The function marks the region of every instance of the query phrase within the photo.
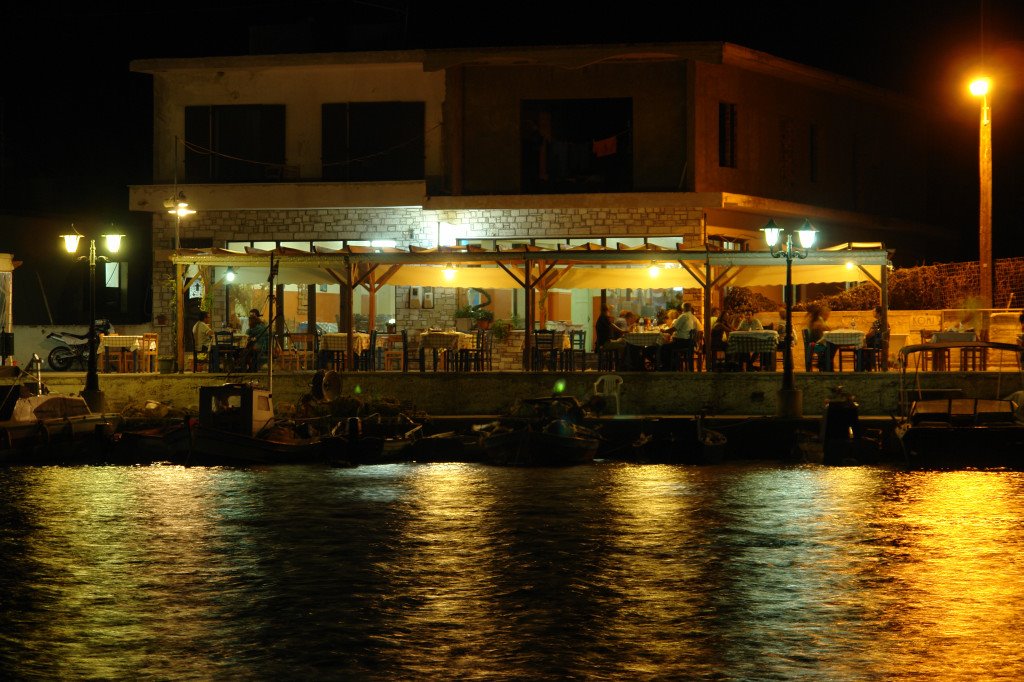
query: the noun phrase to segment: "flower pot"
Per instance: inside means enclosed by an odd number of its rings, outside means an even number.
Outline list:
[[[482,330],[486,330],[490,329],[493,320],[482,319],[478,319],[477,322],[477,327]]]
[[[474,320],[471,318],[459,317],[455,319],[455,326],[456,330],[462,332],[466,333],[470,332],[473,328],[474,324]]]

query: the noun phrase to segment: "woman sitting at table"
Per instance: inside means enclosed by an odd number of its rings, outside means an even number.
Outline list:
[[[810,366],[810,355],[817,355],[819,359],[819,371],[830,371],[832,364],[832,358],[837,350],[836,346],[831,346],[824,340],[824,333],[832,330],[827,322],[832,311],[826,305],[811,304],[807,307],[806,326],[808,334],[807,339],[808,343],[805,351],[808,355],[808,370]]]
[[[625,342],[623,335],[625,330],[617,325],[612,313],[613,307],[607,304],[595,324],[595,351],[603,350],[614,351],[616,355],[616,366],[620,365],[625,348]]]

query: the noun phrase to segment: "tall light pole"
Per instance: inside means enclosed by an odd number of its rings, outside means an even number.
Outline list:
[[[980,288],[979,293],[982,308],[992,308],[994,304],[994,271],[992,257],[992,159],[991,114],[987,96],[991,86],[991,80],[985,76],[970,82],[970,91],[974,96],[982,98],[979,140],[979,170],[980,186],[979,209],[979,276]]]
[[[89,267],[89,327],[88,336],[89,352],[87,360],[87,370],[85,386],[82,395],[93,412],[102,412],[105,408],[103,393],[100,389],[98,375],[98,339],[96,327],[96,280],[95,273],[97,260],[104,261],[109,260],[104,256],[97,256],[95,239],[89,239],[89,252],[87,256],[80,256],[77,260],[87,260]],[[76,254],[82,235],[75,231],[71,234],[62,235],[67,253]],[[119,250],[122,234],[111,233],[103,235],[108,252],[115,253]]]
[[[802,416],[802,390],[795,387],[792,351],[793,337],[792,309],[793,305],[792,274],[792,260],[806,258],[815,241],[816,231],[806,218],[801,228],[797,231],[801,248],[794,247],[792,231],[787,232],[778,227],[772,218],[762,229],[773,257],[786,259],[786,281],[784,293],[786,312],[786,328],[783,343],[783,386],[778,392],[778,416],[796,418]],[[785,239],[781,245],[780,240],[784,235]]]
[[[177,313],[175,323],[175,355],[178,374],[184,372],[184,360],[183,351],[185,303],[184,297],[182,265],[175,264],[175,305]],[[175,216],[175,229],[174,248],[176,253],[180,248],[180,231],[182,219],[197,212],[190,208],[184,192],[177,192],[164,202],[164,206],[168,209],[168,213]]]

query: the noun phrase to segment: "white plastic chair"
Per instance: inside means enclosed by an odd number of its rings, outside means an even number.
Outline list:
[[[610,398],[614,399],[616,415],[620,414],[620,397],[623,380],[619,375],[609,375],[598,376],[593,386],[593,391],[595,396],[603,396],[606,400]]]

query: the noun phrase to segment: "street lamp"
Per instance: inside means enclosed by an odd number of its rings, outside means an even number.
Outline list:
[[[786,328],[783,343],[783,384],[778,393],[778,414],[782,417],[799,418],[802,414],[802,391],[794,386],[794,373],[792,352],[793,336],[792,310],[793,304],[792,277],[792,260],[806,258],[815,241],[816,231],[807,219],[797,232],[800,244],[800,248],[794,246],[792,232],[787,232],[778,227],[772,218],[762,229],[773,257],[786,259],[786,281],[784,295],[786,310]],[[784,242],[780,243],[784,235]]]
[[[89,239],[89,256],[80,256],[77,260],[87,260],[89,265],[89,313],[90,317],[88,337],[89,351],[85,386],[82,395],[93,412],[102,412],[105,408],[103,394],[99,387],[97,366],[98,340],[96,328],[96,285],[95,272],[97,260],[108,261],[107,256],[96,256],[96,239]],[[82,236],[72,225],[73,234],[62,235],[66,251],[72,254],[76,253]],[[113,253],[119,251],[122,235],[118,233],[103,234],[107,250]]]
[[[987,96],[991,86],[990,78],[983,77],[972,81],[969,87],[971,94],[982,99],[980,121],[979,154],[980,197],[979,202],[979,274],[981,307],[992,308],[994,303],[994,271],[992,259],[992,160],[991,113]]]

